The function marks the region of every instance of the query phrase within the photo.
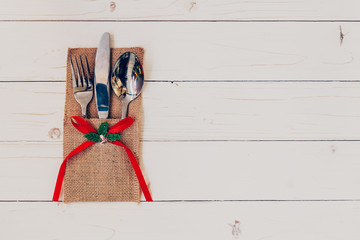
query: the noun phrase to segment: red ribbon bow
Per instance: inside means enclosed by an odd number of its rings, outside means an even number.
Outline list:
[[[117,140],[109,143],[111,143],[124,148],[129,158],[131,163],[139,182],[141,188],[144,194],[146,201],[153,201],[150,193],[138,163],[137,162],[135,157],[131,150],[124,144]],[[69,154],[63,161],[60,168],[55,188],[53,197],[53,201],[58,201],[60,194],[63,180],[65,173],[66,166],[67,160],[76,154],[96,143],[88,140],[83,143],[71,152]],[[73,126],[82,133],[85,134],[92,132],[97,133],[97,131],[90,126],[83,118],[74,115],[71,119]],[[126,129],[132,125],[134,121],[131,117],[126,117],[128,118],[123,119],[110,128],[109,127],[108,133],[118,133]]]

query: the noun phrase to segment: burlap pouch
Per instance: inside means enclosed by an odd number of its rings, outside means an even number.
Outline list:
[[[138,181],[128,157],[123,148],[109,143],[103,144],[95,144],[74,156],[67,162],[64,180],[64,202],[99,202],[130,201],[139,202],[140,198],[140,189]],[[96,48],[72,48],[68,50],[66,82],[66,91],[64,121],[63,150],[64,158],[74,149],[86,140],[83,134],[76,130],[71,123],[71,116],[81,116],[81,110],[80,106],[76,101],[73,95],[69,56],[87,56],[91,72],[92,79],[93,77],[96,52]],[[140,132],[139,128],[142,120],[142,100],[141,95],[130,104],[128,115],[134,119],[134,124],[130,127],[121,133],[121,141],[132,150],[137,160],[140,161]],[[93,127],[97,129],[102,122],[107,121],[110,127],[120,121],[121,111],[121,102],[111,91],[110,104],[109,119],[98,119],[96,105],[95,96],[88,106],[88,119],[85,120]],[[126,51],[134,52],[140,59],[143,63],[143,58],[144,52],[142,48],[116,48],[111,50],[111,66],[113,66],[119,56]]]

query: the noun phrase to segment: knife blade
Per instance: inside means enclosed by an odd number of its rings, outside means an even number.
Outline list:
[[[110,34],[106,31],[102,36],[97,49],[95,61],[94,79],[95,89],[96,102],[98,113],[98,118],[108,118],[109,107],[110,93],[109,79],[110,69]]]

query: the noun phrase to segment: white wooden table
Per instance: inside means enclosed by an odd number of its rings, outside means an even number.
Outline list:
[[[0,142],[0,239],[87,239],[247,239],[286,240],[290,239],[343,240],[358,240],[360,236],[360,6],[359,0],[292,0],[284,1],[186,0],[176,1],[154,0],[92,1],[0,0],[0,99],[1,103]],[[51,198],[58,169],[62,160],[62,139],[56,133],[62,130],[65,89],[65,68],[67,47],[96,47],[100,36],[105,31],[112,33],[112,47],[142,46],[146,50],[144,64],[147,82],[143,93],[145,116],[143,143],[143,158],[155,202],[151,203],[87,203],[67,204],[52,202]]]

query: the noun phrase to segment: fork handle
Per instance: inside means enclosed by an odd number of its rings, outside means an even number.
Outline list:
[[[87,106],[81,106],[82,113],[82,117],[85,118],[87,118]]]

